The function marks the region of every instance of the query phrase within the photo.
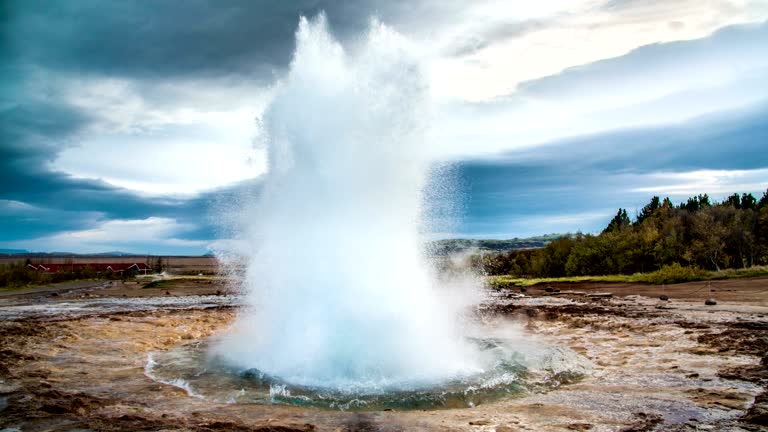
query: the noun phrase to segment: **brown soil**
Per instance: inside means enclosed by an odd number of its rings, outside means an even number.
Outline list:
[[[29,301],[46,297],[65,299],[92,297],[152,297],[168,295],[180,296],[197,295],[216,295],[231,294],[235,292],[234,286],[222,277],[170,277],[164,278],[150,277],[124,281],[118,280],[94,280],[76,281],[11,290],[0,291],[0,298],[15,299],[23,301]],[[150,283],[158,280],[162,282],[153,287]]]
[[[692,282],[670,285],[656,285],[637,283],[594,283],[590,282],[570,283],[557,283],[541,284],[527,288],[528,292],[537,295],[544,295],[546,287],[551,287],[562,291],[580,291],[590,294],[608,292],[621,297],[635,295],[657,298],[663,294],[668,295],[671,301],[680,300],[704,301],[709,298],[725,302],[735,302],[752,305],[768,306],[768,276],[758,278],[742,278],[707,281]]]

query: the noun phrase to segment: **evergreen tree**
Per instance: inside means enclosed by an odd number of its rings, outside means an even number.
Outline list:
[[[653,196],[650,203],[643,207],[641,211],[637,216],[636,220],[635,225],[641,225],[643,221],[652,216],[661,206],[661,199],[657,196]]]
[[[757,205],[757,201],[755,197],[750,193],[749,194],[745,193],[743,193],[741,199],[741,208],[744,209],[752,209],[752,210],[756,209]]]
[[[768,206],[768,190],[766,190],[761,198],[757,204],[757,208],[759,209],[763,209],[761,208]]]
[[[603,231],[603,233],[614,232],[621,231],[631,226],[631,222],[629,218],[625,209],[619,208],[618,212]]]
[[[723,203],[723,205],[731,206],[732,207],[738,209],[742,208],[741,205],[741,199],[738,193],[734,193],[734,194],[728,197]]]

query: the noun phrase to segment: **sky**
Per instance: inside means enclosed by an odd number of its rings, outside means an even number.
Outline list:
[[[436,107],[427,139],[440,145],[456,180],[457,220],[445,237],[510,238],[550,233],[599,232],[622,206],[632,215],[656,195],[670,197],[675,203],[702,192],[718,200],[734,192],[748,192],[760,197],[768,185],[768,0],[542,0],[537,2],[422,0],[404,2],[307,0],[291,1],[202,0],[116,1],[76,0],[44,2],[6,0],[0,8],[0,248],[83,253],[114,251],[154,254],[204,254],[226,239],[217,208],[255,188],[267,168],[263,147],[254,144],[259,117],[290,64],[299,17],[324,13],[333,34],[345,45],[352,46],[374,17],[403,35],[423,52],[426,75]]]

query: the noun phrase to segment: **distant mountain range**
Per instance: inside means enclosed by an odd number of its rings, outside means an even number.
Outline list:
[[[450,239],[433,241],[430,249],[433,255],[437,256],[441,256],[468,251],[487,252],[505,252],[514,250],[543,248],[551,241],[567,236],[569,234],[549,234],[540,236],[525,238],[516,238],[504,240],[462,239]]]
[[[470,239],[449,239],[433,241],[429,248],[432,254],[436,256],[443,256],[467,251],[490,252],[505,252],[514,250],[542,248],[551,241],[568,235],[566,234],[549,234],[540,236],[525,238],[516,238],[504,240]],[[45,257],[144,257],[148,254],[139,254],[117,251],[94,253],[50,252],[32,252],[22,249],[0,249],[0,255],[13,256]],[[210,252],[201,256],[213,256]]]
[[[0,249],[0,255],[20,255],[40,257],[84,256],[95,257],[118,257],[133,256],[147,256],[144,254],[137,254],[118,251],[114,251],[98,253],[89,253],[85,254],[81,253],[63,252],[32,252],[22,249]]]

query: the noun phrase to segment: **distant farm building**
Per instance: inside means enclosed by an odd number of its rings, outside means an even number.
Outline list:
[[[97,273],[110,273],[119,274],[125,276],[134,276],[138,274],[147,274],[153,271],[151,267],[144,263],[79,263],[75,264],[28,264],[29,268],[46,273],[69,272],[82,271],[87,269],[91,269]]]

